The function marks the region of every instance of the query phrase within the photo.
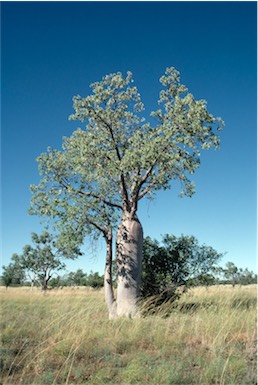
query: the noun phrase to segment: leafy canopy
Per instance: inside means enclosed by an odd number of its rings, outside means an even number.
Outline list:
[[[65,266],[61,261],[62,256],[56,246],[53,236],[46,231],[39,235],[35,233],[32,233],[32,241],[33,245],[25,245],[23,249],[23,253],[17,257],[17,262],[21,267],[25,271],[35,274],[41,281],[46,277],[50,277],[53,271],[63,269]]]
[[[184,285],[188,286],[199,282],[200,278],[207,277],[214,272],[214,269],[223,255],[210,246],[205,245],[200,245],[197,239],[193,236],[188,236],[182,235],[179,237],[172,235],[165,235],[162,240],[162,244],[148,237],[144,238],[143,253],[142,276],[142,296],[159,295],[164,294],[168,295],[171,289],[175,289],[179,286]]]
[[[7,287],[11,285],[12,284],[21,284],[25,279],[25,273],[20,264],[19,263],[19,258],[18,254],[14,253],[11,258],[11,262],[8,266],[3,266],[3,272],[1,278],[2,283]]]
[[[181,181],[181,194],[191,196],[194,192],[194,187],[190,177],[200,165],[200,150],[219,146],[219,138],[215,131],[222,129],[223,123],[220,118],[216,118],[208,112],[206,102],[202,100],[195,100],[193,96],[181,82],[179,72],[174,68],[168,68],[160,80],[162,87],[158,102],[160,108],[151,113],[152,118],[149,122],[143,115],[144,106],[137,88],[133,84],[133,77],[129,71],[125,77],[119,72],[105,76],[102,80],[91,85],[92,92],[88,97],[75,96],[73,100],[74,114],[69,117],[73,120],[78,120],[85,124],[85,128],[79,128],[68,138],[64,138],[63,147],[61,151],[50,148],[38,158],[39,168],[42,178],[38,186],[31,186],[33,194],[31,205],[31,213],[57,219],[56,226],[62,231],[67,228],[64,244],[70,242],[81,243],[85,235],[93,232],[97,235],[101,233],[106,236],[108,229],[116,227],[120,211],[127,212],[132,217],[137,214],[138,202],[145,196],[150,198],[156,190],[171,188],[173,180]],[[153,117],[156,124],[152,125]]]

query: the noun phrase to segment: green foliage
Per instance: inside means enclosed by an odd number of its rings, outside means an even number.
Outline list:
[[[25,280],[25,273],[19,263],[19,257],[17,254],[13,254],[11,259],[12,261],[9,265],[5,266],[3,266],[3,272],[1,278],[1,284],[5,285],[7,287],[11,285],[18,285],[22,284]]]
[[[80,286],[84,286],[86,283],[86,279],[87,275],[81,270],[83,269],[78,269],[78,270],[74,272],[70,272],[68,275],[67,280],[68,284],[73,285]]]
[[[198,275],[192,279],[190,279],[188,283],[190,287],[191,286],[197,285],[198,286],[207,286],[205,287],[218,283],[218,281],[214,274],[216,269],[212,268],[211,267],[211,272],[203,273],[202,273]]]
[[[231,283],[233,287],[237,284],[242,285],[254,284],[257,283],[257,275],[247,269],[238,268],[233,262],[227,262],[224,269],[221,269],[221,272],[225,279],[227,283]]]
[[[70,272],[65,276],[56,278],[52,278],[49,283],[49,285],[53,287],[68,286],[88,286],[96,289],[104,286],[104,276],[102,276],[98,274],[100,273],[96,272],[95,273],[91,271],[90,274],[84,273],[82,269],[78,269],[74,272]]]
[[[99,273],[98,272],[94,273],[92,272],[87,276],[86,285],[96,289],[104,286],[104,277],[99,275]]]
[[[192,196],[194,189],[190,177],[200,165],[200,150],[219,146],[219,138],[214,132],[223,128],[223,121],[208,113],[205,100],[196,100],[181,83],[179,72],[172,68],[168,68],[160,80],[163,89],[159,98],[160,109],[150,114],[157,120],[154,126],[143,115],[144,107],[138,90],[133,84],[133,77],[129,71],[125,77],[119,72],[105,76],[102,80],[91,85],[92,93],[86,97],[78,95],[73,98],[74,113],[69,119],[85,122],[86,128],[79,128],[68,138],[64,139],[62,151],[58,151],[51,148],[45,153],[38,157],[39,169],[42,178],[38,186],[30,187],[33,193],[30,212],[48,218],[52,218],[60,235],[64,250],[69,250],[81,244],[88,234],[107,236],[108,230],[115,228],[122,211],[129,213],[132,218],[136,215],[139,201],[146,196],[150,198],[156,190],[172,188],[171,181],[179,180],[182,187],[181,194]]]
[[[25,271],[33,281],[36,277],[41,283],[42,287],[44,290],[47,288],[47,284],[50,279],[52,275],[53,271],[57,271],[62,269],[66,266],[61,261],[61,257],[60,250],[56,248],[55,240],[54,240],[53,236],[46,231],[45,231],[40,235],[35,234],[37,233],[32,233],[32,238],[33,246],[29,245],[25,245],[23,249],[23,253],[19,256],[17,256],[17,261],[21,268]]]
[[[241,269],[240,267],[239,272],[239,284],[242,285],[257,284],[257,273],[256,275],[253,271],[249,271],[246,267],[246,269]]]
[[[210,246],[200,245],[198,241],[195,237],[182,235],[178,238],[172,235],[164,235],[161,246],[157,241],[148,237],[144,239],[142,273],[142,292],[143,296],[148,296],[159,295],[162,300],[175,296],[176,290],[179,286],[190,286],[198,284],[205,284],[214,283],[214,278],[212,273],[215,266],[223,254],[219,253]]]

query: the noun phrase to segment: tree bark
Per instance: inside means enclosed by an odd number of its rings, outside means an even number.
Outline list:
[[[42,287],[41,288],[43,293],[45,294],[47,289],[47,280],[45,275],[43,278]]]
[[[43,278],[42,286],[42,290],[44,294],[46,293],[47,289],[48,282],[51,278],[50,274],[47,278],[47,273],[46,273]]]
[[[109,314],[109,318],[111,319],[116,317],[116,302],[114,296],[113,286],[112,279],[112,261],[113,257],[112,246],[112,231],[111,231],[105,236],[106,244],[106,262],[104,276],[104,280],[105,300],[108,308]]]
[[[130,318],[137,316],[137,303],[140,292],[140,284],[142,260],[143,232],[141,224],[136,215],[132,219],[129,213],[124,213],[122,220],[118,228],[117,235],[116,249],[117,255],[117,316],[119,317],[124,316]]]

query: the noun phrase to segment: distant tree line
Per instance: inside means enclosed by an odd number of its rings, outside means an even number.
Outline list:
[[[65,276],[58,276],[54,278],[52,278],[49,285],[52,287],[74,286],[88,286],[93,288],[96,289],[100,288],[104,286],[104,275],[101,275],[97,272],[92,272],[92,271],[88,274],[84,272],[83,271],[82,269],[78,269],[74,272],[68,272],[70,273],[63,275]]]
[[[210,246],[200,244],[194,236],[183,236],[165,235],[160,243],[146,236],[143,245],[143,254],[141,288],[142,297],[159,296],[161,301],[174,297],[178,287],[187,288],[193,286],[207,286],[217,284],[245,285],[257,283],[257,275],[247,269],[238,268],[233,262],[227,262],[224,269],[217,264],[223,256]],[[32,234],[32,240],[33,246],[27,244],[23,249],[23,254],[13,254],[10,265],[4,266],[0,282],[2,286],[40,285],[44,291],[48,288],[68,286],[88,286],[96,289],[104,286],[104,275],[92,271],[88,274],[79,269],[61,276],[56,273],[66,267],[62,260],[62,255],[52,235],[44,231],[41,235]],[[116,287],[116,274],[114,265],[113,283]]]

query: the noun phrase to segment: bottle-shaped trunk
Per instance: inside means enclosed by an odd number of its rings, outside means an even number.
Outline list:
[[[117,257],[117,316],[135,317],[137,314],[137,303],[140,292],[140,286],[142,259],[143,235],[142,227],[137,217],[132,219],[128,216],[124,215],[117,231],[117,243],[116,247]]]

